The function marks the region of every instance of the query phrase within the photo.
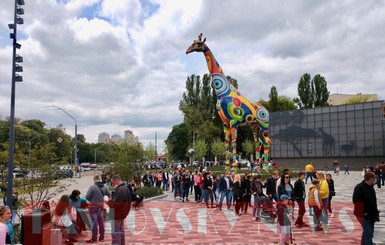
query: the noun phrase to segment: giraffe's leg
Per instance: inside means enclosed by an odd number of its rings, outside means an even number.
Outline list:
[[[224,124],[223,129],[225,135],[225,139],[224,141],[226,149],[226,157],[225,168],[226,170],[230,169],[230,130],[228,126]]]
[[[256,157],[259,157],[259,152],[257,152],[257,144],[256,144],[258,141],[258,131],[254,129],[253,132],[254,148],[255,160],[257,161],[258,158]]]
[[[262,140],[264,148],[264,162],[267,163],[268,163],[269,159],[269,153],[271,142],[270,138],[268,137],[268,133],[266,129],[265,133],[264,131],[262,135]]]
[[[236,151],[237,144],[237,126],[232,126],[231,129],[231,142],[233,158],[232,161],[232,167],[236,167],[238,162],[237,159],[237,149]]]

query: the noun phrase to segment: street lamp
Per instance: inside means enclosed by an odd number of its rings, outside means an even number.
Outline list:
[[[71,118],[74,120],[75,124],[75,130],[74,147],[74,160],[73,160],[75,165],[79,164],[78,163],[77,154],[77,120],[71,115],[66,111],[60,107],[56,106],[57,105],[53,105],[48,107],[52,107],[62,111],[66,114]]]
[[[19,16],[24,14],[24,10],[20,6],[25,5],[24,0],[15,0],[14,15],[14,23],[8,25],[9,29],[13,30],[13,33],[10,33],[10,38],[13,39],[13,50],[12,73],[11,94],[10,117],[9,144],[8,174],[7,193],[7,206],[12,209],[13,181],[13,170],[14,166],[13,163],[14,159],[15,129],[15,82],[22,82],[24,78],[15,72],[23,72],[23,67],[15,63],[23,63],[23,58],[16,54],[16,49],[20,49],[21,45],[17,43],[17,24],[23,24],[24,22],[23,18]]]

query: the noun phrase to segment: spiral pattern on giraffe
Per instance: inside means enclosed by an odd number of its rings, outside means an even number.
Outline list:
[[[256,116],[257,120],[261,120],[259,121],[266,123],[269,121],[269,112],[265,109],[267,108],[265,108],[261,106],[261,107],[258,108],[256,112]]]
[[[217,96],[222,96],[226,95],[230,93],[230,88],[229,84],[230,84],[224,76],[220,74],[213,74],[212,76],[212,80]]]

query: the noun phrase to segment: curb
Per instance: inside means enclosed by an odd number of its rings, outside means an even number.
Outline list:
[[[143,202],[149,202],[165,198],[166,196],[167,198],[167,193],[162,192],[164,193],[163,194],[158,196],[148,198],[143,200]]]

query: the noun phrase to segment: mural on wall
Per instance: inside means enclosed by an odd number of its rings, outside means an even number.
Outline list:
[[[382,101],[369,102],[347,105],[342,105],[318,108],[303,109],[299,110],[271,113],[270,133],[275,141],[271,151],[272,158],[278,157],[282,158],[303,157],[334,157],[345,156],[349,157],[364,156],[381,156],[385,155],[385,121],[381,119],[382,113]]]
[[[298,154],[298,155],[302,157],[302,151],[299,145],[299,143],[303,140],[307,140],[311,138],[319,138],[320,136],[315,130],[306,128],[302,128],[298,126],[291,126],[286,129],[280,129],[278,133],[271,136],[271,138],[278,139],[286,142],[291,144],[291,145]]]
[[[324,128],[320,128],[318,129],[322,136],[322,145],[323,153],[325,156],[335,154],[335,141],[334,137],[329,134],[325,133],[323,129]]]
[[[252,129],[255,145],[255,156],[257,161],[262,156],[265,162],[268,162],[271,141],[268,135],[269,125],[269,114],[265,107],[258,103],[251,102],[247,99],[229,82],[224,74],[222,69],[211,51],[205,43],[206,39],[205,37],[202,41],[202,35],[201,33],[196,41],[195,39],[186,52],[186,54],[193,52],[202,52],[205,56],[208,68],[212,78],[213,87],[217,96],[217,100],[216,109],[223,123],[223,129],[225,134],[226,156],[226,168],[230,168],[230,143],[231,141],[233,165],[237,166],[237,151],[236,153],[237,131],[239,126],[248,126]],[[261,154],[261,149],[263,149],[263,154]]]

